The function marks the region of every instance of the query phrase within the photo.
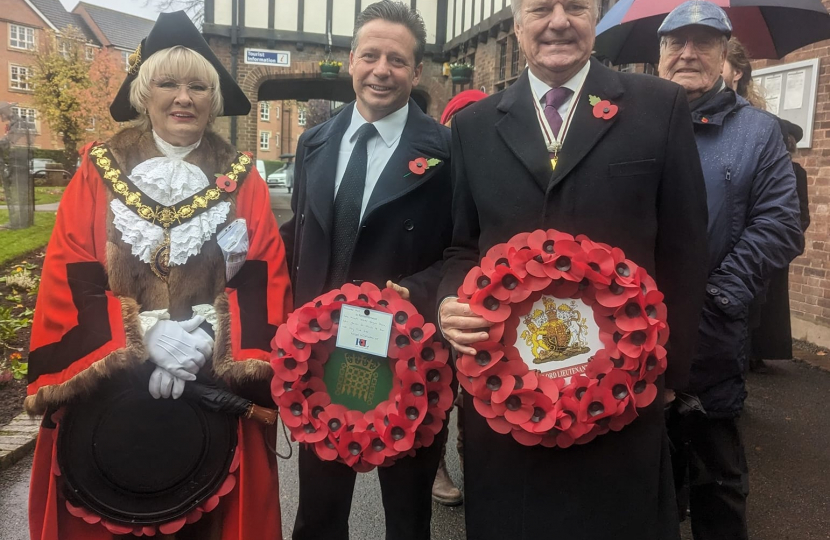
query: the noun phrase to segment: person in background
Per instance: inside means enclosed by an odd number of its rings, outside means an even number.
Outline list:
[[[769,369],[764,360],[792,359],[792,338],[789,299],[789,268],[783,268],[774,272],[769,282],[764,301],[758,308],[757,325],[752,329],[749,367],[752,372],[767,373]],[[801,232],[805,233],[810,223],[807,177],[807,173],[799,163],[793,161],[792,165],[796,178],[796,185],[799,203]],[[797,151],[797,143],[803,138],[803,131],[798,125],[783,119],[778,119],[788,152],[792,155]]]
[[[736,37],[731,37],[728,42],[726,59],[723,65],[722,76],[726,85],[749,102],[752,106],[766,111],[766,101],[752,78],[752,70],[751,59],[742,43]]]
[[[446,506],[457,506],[463,502],[463,494],[453,482],[446,467],[446,441],[442,451],[442,456],[432,489],[433,500]],[[454,116],[464,108],[488,96],[480,90],[470,89],[461,92],[449,100],[442,114],[440,123],[450,128]],[[453,404],[459,408],[456,413],[457,425],[457,440],[456,445],[462,472],[464,467],[464,452],[463,448],[464,434],[464,416],[462,411],[463,401],[459,395]]]
[[[728,86],[721,77],[732,27],[726,12],[713,3],[701,0],[689,0],[671,11],[657,31],[660,38],[659,76],[685,88],[706,184],[708,211],[708,256],[700,259],[708,275],[705,300],[699,327],[698,350],[692,361],[689,391],[678,396],[675,407],[678,411],[691,400],[699,400],[702,410],[672,416],[670,424],[675,449],[684,450],[674,454],[675,479],[689,474],[692,529],[695,540],[747,540],[746,503],[748,492],[748,470],[737,421],[746,395],[745,370],[749,309],[775,271],[782,269],[801,251],[803,241],[799,221],[795,178],[776,117],[752,106]]]

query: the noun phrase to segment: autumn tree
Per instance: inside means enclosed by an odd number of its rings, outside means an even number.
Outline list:
[[[88,64],[89,86],[78,91],[80,106],[78,113],[79,121],[87,123],[81,142],[103,141],[111,137],[116,131],[119,125],[111,117],[109,107],[125,78],[125,74],[121,56],[110,50],[96,50],[93,60]]]
[[[48,32],[41,44],[41,50],[36,57],[34,73],[30,79],[34,88],[34,98],[37,108],[53,131],[60,134],[64,148],[64,164],[71,168],[76,161],[78,147],[85,137],[88,124],[82,114],[82,93],[90,87],[89,62],[86,58],[86,50],[85,39],[81,31],[69,25],[62,33]]]
[[[306,123],[305,128],[307,130],[328,120],[331,116],[331,102],[327,100],[309,100],[307,104]]]

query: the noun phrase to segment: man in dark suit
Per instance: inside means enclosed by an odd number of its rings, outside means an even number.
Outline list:
[[[488,340],[487,322],[453,298],[464,277],[487,249],[522,232],[551,228],[615,246],[652,275],[665,296],[671,333],[667,373],[657,381],[658,397],[629,426],[567,449],[523,446],[510,437],[493,431],[465,393],[465,492],[468,539],[666,540],[680,538],[663,412],[664,401],[686,384],[706,282],[706,195],[685,93],[681,87],[654,77],[614,72],[591,58],[598,12],[594,0],[512,0],[515,30],[529,67],[511,87],[460,112],[453,121],[453,241],[445,256],[440,313],[442,332],[460,352],[474,354],[476,342]],[[606,101],[595,108],[592,101]]]
[[[436,317],[435,295],[440,278],[442,254],[451,237],[449,144],[449,130],[425,115],[408,96],[420,77],[426,38],[423,20],[407,5],[396,2],[381,2],[368,6],[357,19],[349,64],[357,99],[333,119],[304,133],[298,144],[295,175],[296,187],[292,200],[293,218],[281,227],[297,307],[346,282],[368,281],[382,287],[392,283],[428,320]],[[320,461],[310,449],[302,448],[299,456],[300,500],[293,540],[348,540],[348,521],[356,473],[344,464]],[[438,466],[443,434],[429,447],[418,450],[414,457],[404,457],[389,467],[378,469],[386,518],[387,540],[428,540],[430,536],[431,490]],[[418,168],[414,161],[426,157],[433,165]]]

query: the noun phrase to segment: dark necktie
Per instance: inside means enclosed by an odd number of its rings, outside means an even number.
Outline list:
[[[366,123],[357,130],[357,140],[355,144],[335,198],[331,252],[331,262],[329,270],[328,285],[327,289],[338,288],[343,285],[347,278],[353,250],[358,232],[368,164],[367,143],[377,132],[376,128],[370,123]]]
[[[553,132],[551,135],[553,139],[558,139],[560,130],[563,124],[563,120],[558,110],[567,100],[572,92],[569,88],[562,87],[549,90],[544,97],[545,102],[544,111],[545,116]]]

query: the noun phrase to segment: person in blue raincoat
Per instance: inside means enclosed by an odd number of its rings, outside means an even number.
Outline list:
[[[698,348],[692,363],[689,389],[677,397],[669,426],[675,449],[676,482],[679,489],[688,466],[689,498],[694,540],[722,539],[747,540],[746,501],[748,493],[747,466],[737,421],[746,395],[744,371],[748,308],[774,272],[786,267],[801,251],[803,242],[794,172],[775,116],[753,107],[724,83],[721,74],[732,26],[724,10],[709,2],[691,0],[671,11],[660,28],[660,76],[686,88],[706,185],[709,217],[708,232],[709,259],[705,263],[709,270],[704,307],[700,322]]]

